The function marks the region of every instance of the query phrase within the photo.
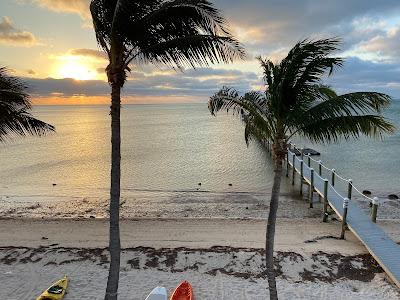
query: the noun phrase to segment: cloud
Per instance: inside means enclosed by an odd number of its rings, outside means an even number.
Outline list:
[[[356,48],[355,52],[362,53],[365,55],[370,55],[374,59],[384,61],[395,61],[400,59],[400,24],[395,27],[389,29],[377,35],[366,41],[360,43],[354,48]]]
[[[91,20],[91,17],[89,9],[90,0],[32,0],[33,2],[41,7],[48,9],[52,11],[59,12],[73,13],[77,14],[84,20]]]
[[[344,93],[360,91],[373,91],[386,93],[397,99],[400,99],[400,78],[398,75],[400,71],[400,62],[396,63],[377,63],[370,61],[364,61],[356,57],[351,57],[346,59],[344,67],[336,72],[332,77],[327,80],[327,83],[336,89],[340,94]]]
[[[224,85],[232,86],[244,92],[252,89],[252,85],[261,84],[261,80],[257,74],[250,72],[244,72],[236,70],[209,69],[188,70],[184,73],[168,72],[155,72],[151,74],[146,74],[142,72],[132,72],[123,89],[123,93],[124,97],[128,96],[159,97],[186,97],[188,100],[194,97],[205,99],[205,100]],[[79,81],[71,79],[58,79],[50,78],[42,79],[26,78],[27,82],[32,94],[37,97],[42,97],[56,95],[67,97],[80,95],[83,96],[100,96],[109,95],[110,88],[106,81],[94,80]]]
[[[107,55],[102,51],[97,50],[93,49],[87,49],[83,48],[81,49],[71,49],[69,52],[69,54],[76,56],[81,56],[88,57],[103,61],[106,60],[107,60]]]
[[[400,1],[396,0],[367,1],[363,0],[325,0],[320,2],[313,0],[285,0],[279,1],[249,0],[245,3],[241,0],[215,0],[215,6],[220,8],[228,20],[232,31],[245,46],[251,56],[273,54],[274,57],[281,57],[277,52],[288,49],[295,43],[303,38],[312,37],[344,36],[343,51],[354,49],[355,45],[368,40],[381,33],[384,20],[398,16],[400,12]],[[57,12],[73,13],[79,15],[84,21],[87,26],[91,19],[89,8],[90,0],[19,0],[27,2],[32,2],[41,7]],[[364,48],[360,48],[358,52],[351,53],[362,58]],[[377,39],[374,43],[379,47],[381,41]]]
[[[322,1],[306,0],[290,1],[286,0],[276,1],[247,0],[245,4],[240,0],[221,0],[215,2],[218,7],[222,9],[231,25],[232,30],[244,44],[251,55],[267,55],[280,49],[288,49],[299,40],[309,37],[315,38],[333,36],[342,36],[344,40],[343,50],[347,50],[363,40],[372,36],[382,29],[382,22],[391,18],[397,18],[400,12],[400,1],[396,0],[369,1],[361,0],[326,0]]]
[[[31,32],[25,31],[15,28],[11,18],[6,16],[1,19],[0,25],[0,43],[13,46],[23,46],[28,47],[33,46],[37,44],[37,40],[35,36]]]

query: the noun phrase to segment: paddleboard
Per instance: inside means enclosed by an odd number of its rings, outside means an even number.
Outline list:
[[[163,287],[157,287],[153,289],[151,293],[147,296],[145,300],[168,300],[168,295],[166,289]]]

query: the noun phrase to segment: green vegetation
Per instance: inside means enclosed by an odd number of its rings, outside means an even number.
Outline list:
[[[259,59],[264,72],[266,87],[265,93],[252,91],[241,97],[235,89],[223,88],[209,99],[209,110],[214,115],[221,110],[231,110],[240,115],[245,125],[245,136],[247,144],[252,139],[269,139],[273,144],[274,176],[266,234],[266,263],[270,295],[270,299],[278,299],[273,260],[274,238],[283,164],[287,151],[287,145],[290,138],[295,135],[302,136],[312,141],[322,143],[336,141],[341,138],[347,139],[364,135],[378,137],[382,134],[392,132],[394,128],[380,113],[382,109],[390,104],[390,97],[384,94],[372,92],[361,92],[338,95],[329,87],[321,84],[321,78],[325,75],[331,75],[336,68],[342,66],[343,59],[329,56],[339,48],[340,41],[336,39],[323,39],[315,41],[304,40],[296,44],[278,65],[269,60]]]

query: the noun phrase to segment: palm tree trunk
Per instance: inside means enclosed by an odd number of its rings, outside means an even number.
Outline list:
[[[112,100],[111,109],[111,130],[112,132],[111,137],[112,149],[111,160],[112,158],[111,175],[110,204],[109,213],[110,218],[109,239],[110,265],[105,300],[117,300],[120,265],[120,254],[121,250],[120,239],[119,221],[120,195],[120,179],[121,171],[120,167],[121,157],[120,145],[121,147],[120,124],[120,97],[121,87],[118,83],[113,83],[111,96]]]
[[[267,223],[266,238],[266,260],[267,274],[269,287],[270,299],[272,300],[276,300],[278,299],[274,266],[274,244],[275,230],[277,214],[279,198],[281,182],[282,172],[282,160],[279,155],[274,154],[274,179],[271,196],[269,214]]]

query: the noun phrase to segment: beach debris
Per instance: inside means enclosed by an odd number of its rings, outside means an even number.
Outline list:
[[[400,197],[395,194],[390,194],[389,196],[388,194],[388,199],[393,200],[395,200],[400,199],[398,198]]]
[[[43,236],[41,239],[44,240],[48,240],[48,238]]]
[[[32,210],[37,209],[41,207],[40,203],[35,203],[37,204],[34,204],[25,208],[28,210]]]
[[[96,216],[90,215],[89,218],[94,219],[95,217]]]
[[[57,185],[56,183],[51,184],[53,185],[53,187]]]
[[[227,184],[230,186],[232,186],[232,183]]]
[[[200,187],[202,185],[200,181],[198,184]]]
[[[331,239],[340,240],[340,238],[335,236],[329,235],[325,235],[327,236],[317,236],[316,238],[304,241],[304,243],[316,243],[320,240]]]
[[[363,195],[369,196],[373,193],[372,192],[368,190],[364,190],[362,191]]]

